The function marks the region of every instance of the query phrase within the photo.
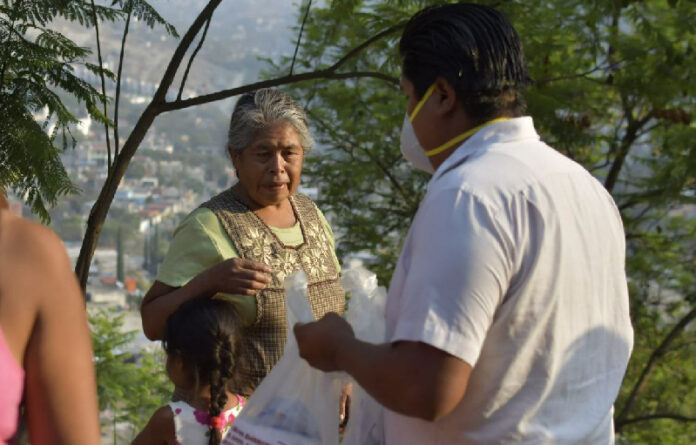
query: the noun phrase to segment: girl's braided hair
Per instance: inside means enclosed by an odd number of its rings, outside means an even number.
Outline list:
[[[227,386],[233,379],[240,328],[239,316],[231,303],[221,300],[205,298],[197,298],[182,304],[167,320],[162,344],[167,355],[178,354],[185,365],[192,371],[196,386],[210,384],[210,404],[208,412],[211,419],[218,419],[227,401]],[[211,421],[210,428],[209,445],[219,445],[221,440],[221,429],[216,427],[216,422]]]

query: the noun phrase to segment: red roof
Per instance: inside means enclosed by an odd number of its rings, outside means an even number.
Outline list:
[[[115,285],[117,281],[117,278],[114,276],[103,276],[99,279],[102,284],[109,285]]]
[[[137,289],[137,285],[136,280],[132,277],[129,276],[125,278],[125,282],[124,283],[127,293],[131,294],[135,292]]]

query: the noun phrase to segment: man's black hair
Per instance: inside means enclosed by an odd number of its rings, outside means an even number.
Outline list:
[[[466,112],[474,122],[481,122],[504,115],[519,116],[524,112],[524,103],[520,96],[520,90],[530,83],[519,37],[512,25],[503,14],[490,7],[468,3],[460,3],[426,8],[412,17],[406,25],[400,41],[403,75],[413,83],[416,95],[420,98],[431,84],[440,76],[452,85]]]

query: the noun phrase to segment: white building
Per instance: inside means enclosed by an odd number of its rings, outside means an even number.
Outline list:
[[[87,302],[93,305],[97,305],[109,307],[117,306],[118,307],[125,308],[127,303],[126,294],[125,290],[110,286],[109,287],[98,285],[88,285],[86,289]]]

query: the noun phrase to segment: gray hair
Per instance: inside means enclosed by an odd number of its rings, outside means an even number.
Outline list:
[[[283,120],[292,125],[299,135],[301,144],[305,152],[309,150],[314,142],[309,130],[306,113],[302,107],[286,93],[278,89],[272,88],[266,88],[242,95],[235,106],[231,119],[228,134],[228,148],[234,150],[237,154],[241,154],[243,150],[252,144],[259,130],[263,130],[269,125],[278,120]]]

